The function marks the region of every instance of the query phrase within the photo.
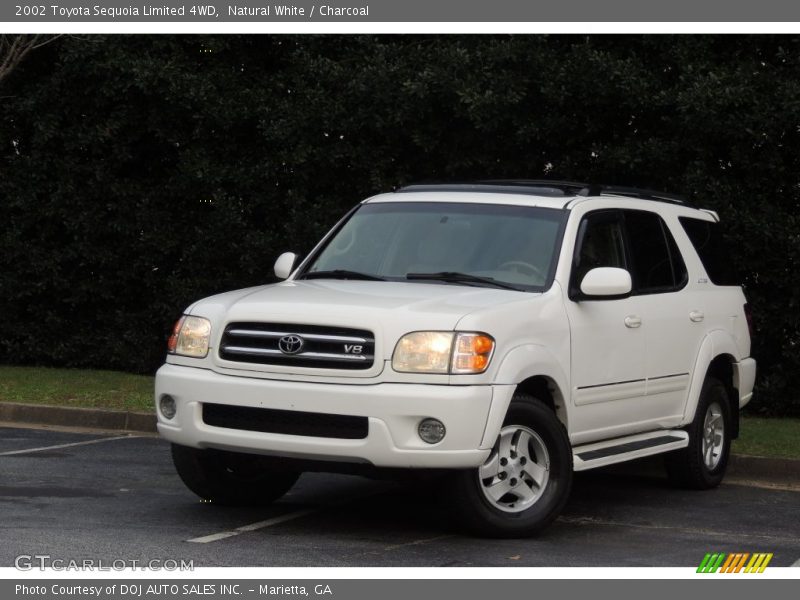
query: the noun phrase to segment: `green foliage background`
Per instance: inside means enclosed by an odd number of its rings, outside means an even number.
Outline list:
[[[761,364],[753,411],[800,414],[800,398],[793,384],[800,368],[798,304],[800,299],[798,220],[800,191],[800,42],[788,36],[230,36],[114,36],[66,37],[35,52],[0,89],[0,363],[111,368],[151,373],[163,359],[165,337],[172,322],[191,301],[212,293],[270,281],[273,260],[281,250],[306,251],[339,216],[365,196],[410,181],[543,176],[652,187],[689,194],[702,206],[718,210],[731,231],[733,261],[743,273],[758,330],[753,352]]]

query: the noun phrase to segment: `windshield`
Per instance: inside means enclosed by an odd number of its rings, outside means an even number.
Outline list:
[[[363,204],[326,244],[299,278],[348,278],[439,282],[463,285],[484,285],[523,290],[542,291],[551,281],[555,255],[565,216],[565,211],[535,207],[483,204],[424,202]]]

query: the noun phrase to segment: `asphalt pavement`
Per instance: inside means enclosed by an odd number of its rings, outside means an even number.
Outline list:
[[[728,480],[715,490],[701,492],[673,489],[661,473],[657,460],[576,474],[572,496],[562,516],[538,538],[518,540],[486,540],[463,535],[448,521],[447,512],[426,484],[401,484],[349,476],[310,473],[303,475],[291,492],[271,507],[259,509],[226,508],[202,503],[183,486],[172,466],[168,444],[154,436],[59,431],[42,428],[0,427],[0,566],[14,566],[16,556],[44,554],[56,559],[192,560],[195,567],[246,566],[696,566],[707,552],[774,552],[771,566],[789,566],[800,560],[800,488],[773,482]]]

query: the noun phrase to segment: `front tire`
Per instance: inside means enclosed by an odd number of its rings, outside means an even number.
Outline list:
[[[275,471],[263,456],[208,449],[201,450],[172,443],[172,456],[175,467],[184,484],[202,499],[215,504],[230,506],[264,506],[270,504],[285,494],[292,487],[301,473],[293,471]]]
[[[724,477],[729,458],[731,439],[730,435],[731,427],[730,404],[726,387],[721,381],[709,376],[704,381],[694,419],[686,429],[689,435],[689,444],[686,448],[666,455],[665,463],[669,479],[681,487],[693,489],[708,489],[718,486]]]
[[[552,522],[562,510],[569,496],[572,480],[572,451],[565,429],[552,410],[543,403],[530,395],[517,393],[513,398],[496,443],[487,461],[478,468],[461,471],[453,475],[449,483],[448,505],[465,528],[481,536],[503,538],[526,537],[536,534]]]

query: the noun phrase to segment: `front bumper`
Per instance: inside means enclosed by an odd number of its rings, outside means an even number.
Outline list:
[[[493,395],[493,386],[462,386],[382,383],[373,385],[355,385],[300,382],[221,375],[210,370],[165,363],[156,374],[156,405],[161,395],[168,394],[176,399],[177,413],[173,419],[167,420],[158,411],[158,429],[162,437],[174,443],[199,448],[212,448],[316,460],[370,463],[379,467],[414,468],[465,468],[482,465],[491,450],[480,448],[486,426]],[[267,433],[211,426],[203,422],[202,402],[249,407],[368,417],[369,432],[366,438],[356,440]],[[423,442],[417,434],[418,422],[428,416],[444,422],[447,432],[445,438],[434,446]]]

